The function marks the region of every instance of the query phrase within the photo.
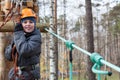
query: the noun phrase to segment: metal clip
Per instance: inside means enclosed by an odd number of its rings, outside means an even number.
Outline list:
[[[18,75],[21,75],[22,73],[22,72],[19,66],[18,69]]]

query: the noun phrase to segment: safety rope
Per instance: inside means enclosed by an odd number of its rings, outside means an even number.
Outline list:
[[[17,0],[12,0],[11,3],[11,7],[9,11],[5,17],[3,21],[0,26],[0,28],[4,26],[6,23],[12,19],[13,15],[15,15],[15,13],[18,13],[16,15],[19,15],[20,13],[20,8],[21,10],[23,0],[19,1],[20,0],[15,1]]]
[[[16,76],[17,77],[22,80],[24,80],[24,76],[22,76],[19,68],[17,65],[18,57],[19,56],[17,51],[16,50],[16,46],[14,45],[12,49],[12,56],[14,67],[14,74],[10,80],[15,80]]]
[[[13,15],[14,14],[10,14],[15,6],[14,4],[13,4],[5,18],[5,19],[1,25],[0,24],[0,28],[6,24],[11,18]]]
[[[69,65],[70,71],[69,76],[70,74],[70,80],[73,80],[72,73],[72,65],[73,67],[72,62],[73,58],[72,57],[72,50],[70,50],[69,54],[69,58],[70,64]]]
[[[72,45],[74,44],[71,40],[70,42],[68,41],[65,42],[67,48],[70,50],[69,53],[69,58],[70,64],[69,62],[69,67],[70,73],[69,71],[70,78],[68,79],[73,80],[72,70],[73,64],[72,63],[73,59],[72,54],[73,49]]]
[[[92,72],[96,73],[97,75],[98,73],[98,78],[96,79],[101,80],[101,75],[100,77],[101,74],[106,75],[107,75],[111,76],[112,74],[112,72],[99,70],[102,68],[100,67],[104,65],[103,64],[119,72],[120,72],[120,67],[116,66],[115,65],[104,60],[102,56],[101,56],[97,53],[96,52],[92,53],[89,52],[75,45],[72,41],[66,40],[58,35],[54,33],[52,32],[54,31],[51,31],[47,28],[44,29],[51,34],[59,39],[60,39],[66,43],[66,47],[71,50],[74,48],[75,48],[82,52],[83,53],[88,55],[89,57],[90,55],[90,59],[94,64],[92,68]],[[72,74],[70,74],[70,80],[72,80]],[[72,70],[72,67],[71,68]]]

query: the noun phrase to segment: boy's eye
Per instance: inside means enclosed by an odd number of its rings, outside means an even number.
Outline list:
[[[27,23],[27,21],[22,22],[25,23]]]
[[[29,23],[34,23],[31,21],[29,21]]]
[[[34,23],[31,21],[26,21],[22,22],[26,24],[27,23]]]

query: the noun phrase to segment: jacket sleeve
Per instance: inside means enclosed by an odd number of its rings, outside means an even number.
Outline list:
[[[22,31],[18,31],[14,33],[14,40],[16,47],[17,51],[21,57],[22,56],[25,57],[25,58],[33,56],[38,54],[39,52],[40,54],[41,49],[40,51],[41,45],[41,36],[39,32],[31,35],[28,40],[27,37],[26,39],[24,32]]]
[[[12,52],[13,40],[12,43],[5,48],[5,58],[10,61],[12,61]]]

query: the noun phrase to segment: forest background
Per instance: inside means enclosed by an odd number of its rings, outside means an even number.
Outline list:
[[[120,66],[120,55],[119,51],[120,45],[120,18],[119,20],[120,12],[119,14],[120,8],[120,1],[116,0],[111,0],[107,1],[101,0],[93,0],[92,3],[93,24],[94,30],[93,29],[94,36],[94,43],[95,51],[104,57],[104,59],[118,66]],[[58,24],[57,22],[58,34],[61,36],[69,40],[71,40],[80,47],[84,49],[86,49],[86,44],[87,46],[86,39],[86,30],[85,25],[86,27],[85,20],[85,3],[83,0],[75,1],[69,0],[65,2],[64,1],[58,1],[57,10]],[[86,69],[87,61],[87,55],[82,54],[80,51],[74,50],[73,51],[73,72],[76,77],[74,80],[82,80],[80,79],[86,80],[86,76],[85,76],[87,73]],[[68,79],[69,55],[69,50],[66,49],[64,42],[63,42],[60,40],[58,40],[58,61],[59,61],[58,65],[59,73],[60,73],[59,78],[60,76],[62,80],[66,79],[67,80]],[[41,71],[45,77],[45,73],[47,76],[49,72],[49,59],[50,55],[49,48],[49,34],[42,34],[44,35],[43,40],[43,56],[41,60],[43,66]],[[41,23],[47,22],[51,22],[50,21],[48,16],[50,16],[49,9],[50,2],[48,1],[44,1],[44,2],[41,0],[41,2],[40,9],[41,7],[40,13],[41,19],[42,17]],[[116,78],[115,80],[119,80],[119,76],[115,76],[113,75],[114,76],[113,78],[109,78],[108,76],[108,80],[114,80],[114,78],[115,77]],[[108,66],[103,66],[102,69],[111,71],[113,70],[107,67]],[[107,76],[104,76],[104,79],[107,79]],[[118,75],[115,71],[115,75],[117,74]],[[64,23],[64,19],[66,20]]]
[[[68,40],[72,40],[77,46],[86,50],[88,49],[87,41],[88,41],[88,34],[87,32],[93,28],[93,30],[90,34],[94,33],[93,34],[93,38],[89,36],[89,38],[94,44],[95,45],[91,45],[95,52],[99,53],[105,60],[116,65],[116,66],[120,66],[120,49],[119,51],[120,45],[120,1],[118,0],[89,0],[81,0],[77,1],[71,0],[58,0],[60,1],[54,0],[33,0],[37,2],[34,2],[39,5],[39,15],[40,19],[39,23],[41,24],[48,23],[50,24],[50,28],[56,33],[62,37]],[[69,78],[69,49],[67,49],[65,45],[62,41],[58,39],[58,40],[59,41],[52,39],[56,37],[51,36],[49,33],[42,33],[42,42],[41,63],[40,68],[41,66],[41,80],[48,80],[48,79],[52,80],[56,80],[60,79],[61,80],[68,80]],[[72,53],[73,59],[73,80],[96,80],[91,78],[94,76],[96,75],[89,71],[91,71],[91,65],[89,61],[88,60],[88,56],[79,51],[75,49],[74,48]],[[2,80],[6,80],[10,65],[8,67],[8,62],[4,59],[4,55],[2,54],[6,45],[4,44],[9,43],[12,37],[11,33],[5,33],[5,34],[1,32],[0,35],[0,47],[1,54],[0,57],[0,79]],[[110,77],[106,76],[102,76],[102,80],[119,80],[120,78],[120,74],[112,69],[104,65],[103,67],[102,65],[102,70],[106,70],[114,72],[112,73],[114,74]],[[90,16],[92,14],[93,26],[86,28],[89,24],[87,24],[87,22],[89,18],[85,18]],[[86,15],[88,9],[85,8],[89,6],[92,7],[92,13],[90,14]],[[53,10],[53,7],[55,2],[56,1],[57,1],[57,5]],[[87,1],[91,1],[91,5],[86,5]],[[57,12],[56,16],[54,12],[56,8]],[[55,27],[52,27],[51,28],[51,24],[53,25],[54,23]],[[51,16],[51,11],[53,15],[54,14],[55,15]],[[53,71],[55,71],[55,72],[53,76]],[[53,79],[52,78],[57,78],[59,79]],[[56,18],[52,20],[51,18]],[[54,22],[57,20],[56,24]],[[88,75],[90,76],[88,78],[87,74]],[[55,44],[53,45],[50,44]]]

